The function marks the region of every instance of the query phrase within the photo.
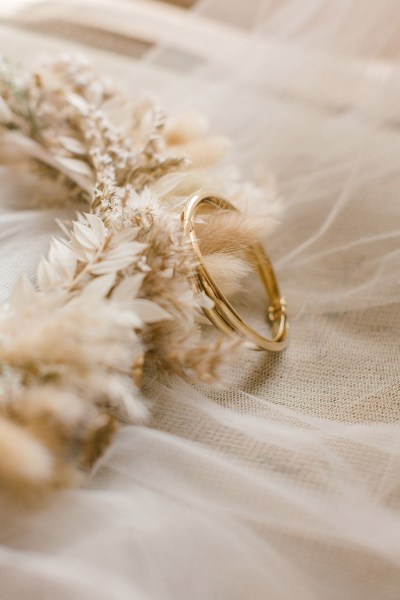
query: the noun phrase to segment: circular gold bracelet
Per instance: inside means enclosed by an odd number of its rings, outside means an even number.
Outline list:
[[[271,338],[264,337],[244,321],[219,288],[216,282],[205,266],[195,230],[195,215],[200,206],[205,204],[213,208],[237,212],[236,207],[223,198],[206,192],[193,194],[185,204],[181,217],[185,237],[190,242],[197,260],[193,273],[194,286],[198,292],[204,292],[213,303],[212,308],[202,308],[205,314],[214,326],[224,333],[230,335],[237,334],[248,341],[247,347],[254,350],[282,351],[287,345],[288,331],[287,308],[285,300],[280,294],[278,283],[271,263],[261,244],[257,242],[247,247],[247,253],[261,280],[269,299],[267,317],[271,326],[272,334]]]

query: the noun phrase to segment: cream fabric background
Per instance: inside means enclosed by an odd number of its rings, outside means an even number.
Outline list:
[[[268,243],[290,310],[290,346],[284,354],[246,353],[228,375],[228,383],[216,390],[178,380],[147,378],[145,393],[153,407],[150,425],[124,428],[83,489],[63,492],[34,514],[3,502],[0,515],[0,599],[40,599],[287,600],[398,599],[400,594],[400,458],[399,353],[400,94],[396,34],[400,26],[400,8],[397,2],[350,1],[262,2],[231,3],[215,1],[198,3],[195,13],[174,13],[170,23],[140,59],[78,46],[62,38],[1,26],[0,50],[27,62],[65,50],[85,50],[104,71],[122,80],[134,95],[151,87],[169,107],[196,107],[209,114],[213,127],[233,137],[236,147],[233,157],[248,175],[264,175],[270,167],[275,173],[285,209],[280,226]],[[66,214],[67,208],[35,209],[30,205],[33,191],[2,170],[0,230],[3,299],[21,269],[32,275],[52,231],[54,214]],[[113,13],[125,27],[141,3],[113,3]],[[255,320],[262,308],[253,293],[246,301]],[[79,21],[84,10],[72,12]]]

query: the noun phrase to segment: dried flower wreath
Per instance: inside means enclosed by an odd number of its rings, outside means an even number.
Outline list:
[[[17,168],[22,162],[43,179],[52,179],[58,185],[58,202],[75,202],[79,215],[74,223],[60,223],[64,236],[52,240],[48,256],[40,260],[35,288],[25,276],[21,276],[7,304],[0,307],[0,485],[18,492],[41,491],[77,482],[108,445],[119,422],[138,422],[146,417],[146,409],[137,390],[144,361],[151,360],[166,371],[209,381],[218,379],[220,368],[241,344],[224,336],[204,337],[200,332],[201,306],[207,306],[208,298],[194,291],[190,280],[194,257],[183,238],[179,218],[185,199],[196,190],[208,187],[231,198],[235,203],[258,204],[257,217],[220,213],[209,220],[206,214],[200,218],[198,236],[205,262],[227,294],[234,293],[249,267],[239,252],[252,241],[262,240],[274,224],[277,204],[273,190],[266,191],[270,197],[263,220],[259,215],[259,198],[265,199],[265,191],[240,181],[236,171],[220,163],[230,143],[223,137],[209,136],[205,119],[195,114],[168,117],[149,100],[133,104],[124,92],[96,74],[90,63],[81,58],[62,57],[29,73],[4,60],[0,63],[0,162]]]

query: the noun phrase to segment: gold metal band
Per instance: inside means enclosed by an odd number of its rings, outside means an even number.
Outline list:
[[[268,316],[272,331],[272,338],[264,337],[244,321],[219,288],[217,284],[205,266],[195,231],[195,215],[197,210],[203,203],[217,209],[233,211],[237,211],[236,207],[222,197],[215,196],[209,193],[196,193],[189,198],[181,215],[184,233],[187,239],[191,243],[197,262],[193,275],[194,285],[199,292],[204,292],[214,303],[213,308],[204,308],[203,311],[210,321],[221,331],[229,335],[237,334],[244,338],[248,341],[248,347],[254,350],[282,351],[286,346],[288,331],[287,311],[285,299],[281,297],[276,277],[271,263],[260,243],[251,244],[248,249],[248,255],[262,282],[269,299]]]

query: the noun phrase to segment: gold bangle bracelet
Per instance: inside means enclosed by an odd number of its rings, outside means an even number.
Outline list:
[[[261,244],[257,242],[249,246],[247,253],[262,282],[270,302],[267,313],[272,331],[272,337],[268,338],[263,336],[245,322],[220,290],[217,284],[205,266],[195,231],[195,214],[200,206],[206,204],[216,209],[237,211],[236,207],[223,198],[206,192],[193,194],[187,201],[181,216],[185,238],[190,242],[197,260],[193,273],[194,286],[198,292],[204,292],[213,302],[213,308],[203,308],[203,311],[208,318],[219,330],[228,335],[238,335],[247,340],[247,347],[254,350],[282,351],[287,345],[288,331],[287,309],[285,299],[281,297],[277,280],[272,265]]]

